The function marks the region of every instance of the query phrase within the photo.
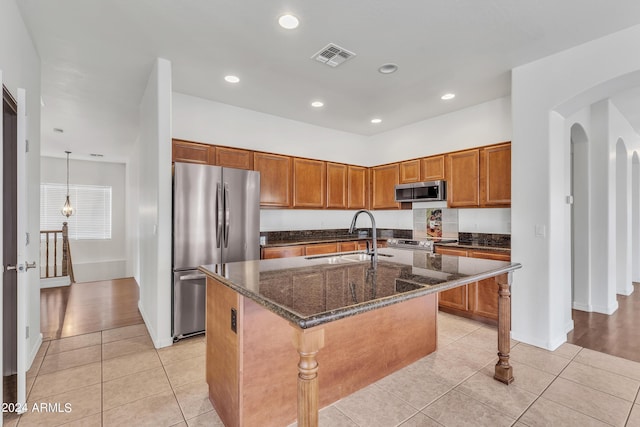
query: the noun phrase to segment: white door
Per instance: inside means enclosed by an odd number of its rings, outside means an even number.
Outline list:
[[[7,206],[4,197],[0,198],[0,217],[2,221],[0,228],[0,241],[12,239],[15,243],[15,261],[5,256],[4,251],[0,251],[0,263],[3,267],[3,273],[0,278],[0,289],[4,289],[5,283],[5,272],[15,274],[16,282],[17,302],[13,308],[16,314],[16,354],[10,354],[16,361],[16,380],[17,394],[15,401],[5,402],[5,397],[0,389],[0,400],[4,403],[12,403],[23,412],[26,407],[26,365],[27,343],[26,330],[27,308],[27,287],[30,283],[38,283],[27,279],[36,269],[30,270],[25,263],[28,241],[27,231],[28,227],[27,221],[26,170],[26,92],[22,89],[18,89],[16,95],[17,113],[15,119],[15,138],[10,138],[12,144],[16,144],[14,153],[16,157],[15,170],[16,201],[15,206]],[[2,291],[0,294],[0,367],[3,366],[4,337],[3,328],[4,309]],[[6,215],[16,216],[15,231],[8,234],[4,229]],[[0,133],[3,137],[3,150],[0,150],[0,164],[10,160],[4,158],[4,101],[2,107],[3,119],[0,123]],[[4,188],[4,174],[0,174],[0,188]],[[2,86],[2,73],[0,69],[0,86]],[[2,417],[0,417],[0,425],[2,425]],[[13,182],[12,178],[7,182]]]
[[[35,258],[31,263],[27,263],[28,246],[30,241],[37,242],[39,236],[28,236],[28,212],[26,155],[36,155],[37,153],[27,154],[27,141],[26,90],[18,88],[17,93],[17,105],[18,109],[17,120],[17,224],[18,234],[17,238],[18,260],[17,293],[17,392],[19,407],[26,410],[26,380],[27,346],[28,342],[27,329],[28,285],[39,282],[39,278],[29,277],[39,273],[39,269],[35,267]]]

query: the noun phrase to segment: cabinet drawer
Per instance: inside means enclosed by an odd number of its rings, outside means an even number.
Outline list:
[[[280,258],[302,256],[304,255],[304,246],[298,245],[294,246],[286,246],[280,247],[262,248],[262,259],[267,259]]]
[[[338,252],[338,243],[320,243],[318,244],[309,245],[305,246],[305,255],[314,255],[334,253]]]

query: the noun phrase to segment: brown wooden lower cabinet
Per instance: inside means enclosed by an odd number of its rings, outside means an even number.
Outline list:
[[[496,323],[498,318],[498,285],[494,277],[460,287],[445,291],[439,293],[439,308],[444,311],[463,316],[486,321],[490,323]],[[450,255],[506,261],[510,261],[510,254],[506,253],[500,253],[478,250],[470,250],[455,248],[436,247],[436,253],[444,255]]]
[[[312,255],[327,254],[334,253],[338,252],[338,242],[334,242],[330,243],[314,244],[305,246],[305,255]]]
[[[286,246],[276,247],[262,248],[261,259],[269,259],[290,257],[301,256],[305,255],[305,247],[302,245],[297,245],[293,246]]]
[[[307,245],[296,245],[262,248],[261,255],[261,259],[265,259],[282,258],[300,256],[307,256],[327,254],[360,250],[367,249],[366,240],[358,241],[333,242],[329,243],[318,243]],[[378,249],[386,247],[386,241],[382,240],[377,242]],[[369,248],[372,244],[371,239],[369,241]]]
[[[355,241],[349,241],[347,242],[339,242],[338,247],[339,245],[339,251],[341,252],[356,251],[358,243]]]

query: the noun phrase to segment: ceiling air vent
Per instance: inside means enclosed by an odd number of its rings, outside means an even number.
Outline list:
[[[318,52],[311,57],[320,62],[330,66],[335,67],[350,59],[356,54],[334,44],[330,43]]]

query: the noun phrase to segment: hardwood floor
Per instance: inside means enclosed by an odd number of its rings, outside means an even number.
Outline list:
[[[49,340],[95,332],[144,322],[138,310],[139,289],[134,278],[126,278],[112,280],[80,283],[75,283],[67,287],[41,289],[41,329],[44,340]]]
[[[638,330],[640,326],[640,284],[634,282],[634,292],[629,296],[617,295],[619,307],[615,314],[609,315],[573,310],[574,330],[568,334],[568,342],[582,347],[635,361],[640,362],[640,334]]]

